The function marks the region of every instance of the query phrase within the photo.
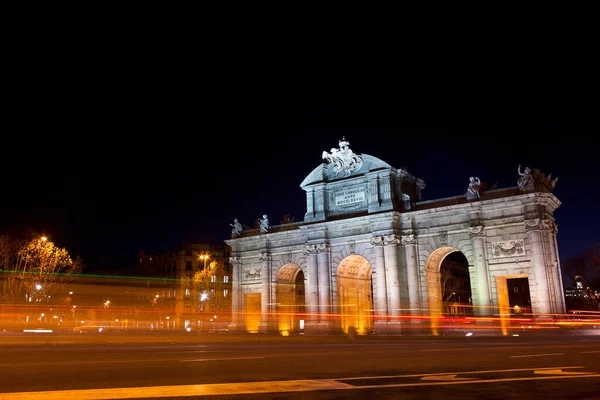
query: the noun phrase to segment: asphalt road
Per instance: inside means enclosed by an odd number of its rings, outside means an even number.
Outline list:
[[[94,399],[151,398],[190,399],[194,398],[245,399],[340,399],[356,398],[449,399],[529,399],[533,398],[560,399],[600,399],[600,335],[571,335],[500,337],[333,337],[192,336],[188,335],[132,337],[99,336],[46,337],[44,344],[29,336],[0,336],[0,399]]]

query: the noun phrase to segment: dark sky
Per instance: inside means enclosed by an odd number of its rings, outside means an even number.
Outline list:
[[[5,134],[10,144],[3,148],[2,162],[5,179],[1,203],[0,230],[33,228],[89,263],[101,255],[134,258],[139,250],[171,249],[188,242],[220,244],[230,236],[230,224],[235,216],[248,226],[265,212],[275,225],[285,213],[300,221],[305,217],[305,195],[299,184],[321,161],[322,152],[336,146],[344,135],[355,153],[375,156],[397,168],[404,167],[427,183],[423,200],[464,194],[471,175],[502,188],[516,185],[518,163],[560,177],[554,193],[562,203],[555,215],[558,224],[561,259],[579,253],[600,239],[600,214],[598,210],[598,95],[590,96],[578,80],[557,82],[521,80],[475,77],[443,85],[428,79],[409,77],[387,81],[374,74],[336,76],[332,75],[302,75],[262,70],[261,74],[241,73],[235,70],[180,72],[176,68],[143,70],[107,64],[88,73],[41,74],[15,96],[9,110],[14,123]]]

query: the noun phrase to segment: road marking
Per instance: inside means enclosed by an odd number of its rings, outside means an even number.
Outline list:
[[[579,352],[582,354],[587,354],[596,353],[600,353],[600,351],[585,351],[583,352]]]
[[[177,354],[186,353],[184,354],[193,353],[202,353],[217,352],[213,350],[197,350],[189,351],[183,350],[185,351],[161,351],[156,353],[159,354]]]
[[[73,390],[34,392],[0,393],[2,400],[63,400],[69,398],[80,400],[97,400],[167,397],[213,396],[220,395],[284,392],[298,392],[341,389],[355,389],[354,386],[330,380],[294,380],[288,381],[244,382],[240,383],[191,385],[163,386],[128,388]]]
[[[137,387],[137,388],[118,388],[48,391],[0,393],[1,400],[63,400],[67,398],[74,398],[78,400],[96,400],[171,397],[192,397],[226,395],[268,393],[282,393],[318,391],[325,390],[354,390],[384,388],[430,386],[503,382],[579,378],[600,378],[600,374],[590,374],[582,375],[560,375],[537,377],[467,380],[455,380],[436,382],[424,382],[412,383],[356,386],[343,383],[332,379],[250,382],[218,384]]]
[[[511,356],[511,358],[518,358],[535,357],[554,356],[560,355],[564,355],[564,353],[549,353],[547,354],[537,354],[525,355]]]
[[[466,371],[454,371],[454,374],[484,374],[495,373],[518,372],[531,371],[535,370],[556,369],[567,369],[586,368],[583,366],[570,366],[558,367],[525,368],[514,369],[492,370]],[[395,375],[377,376],[365,376],[357,377],[339,378],[335,378],[335,380],[341,380],[345,381],[358,380],[373,379],[404,378],[428,376],[438,376],[442,374],[436,373],[424,374],[420,374]]]
[[[477,378],[458,378],[457,379],[456,374],[448,374],[444,375],[433,375],[425,376],[420,380],[423,381],[459,381],[472,380],[479,379]]]
[[[240,360],[259,359],[263,359],[267,358],[263,356],[258,356],[256,357],[240,357],[222,358],[202,359],[181,360],[179,361],[184,362],[198,362],[213,361],[234,360]]]
[[[431,349],[419,350],[422,352],[434,352],[451,351],[465,351],[472,350],[472,348],[452,348],[450,349]]]
[[[543,374],[548,375],[546,374],[555,375],[576,375],[589,374],[585,372],[567,371],[562,371],[562,369],[545,369],[543,370],[534,370],[534,374]]]

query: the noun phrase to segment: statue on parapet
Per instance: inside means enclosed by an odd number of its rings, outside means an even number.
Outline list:
[[[521,191],[529,191],[534,189],[534,184],[532,172],[530,168],[526,166],[523,172],[521,172],[521,166],[519,163],[518,168],[518,173],[520,177],[517,181],[517,183]]]
[[[237,218],[234,218],[234,223],[229,225],[233,228],[231,232],[231,236],[232,238],[239,237],[242,235],[243,227],[241,223],[239,222]]]
[[[537,191],[552,192],[555,187],[559,177],[552,179],[552,173],[547,176],[538,169],[534,167],[533,171],[527,166],[523,172],[521,172],[521,164],[518,167],[518,173],[520,176],[517,183],[522,192],[526,192]]]
[[[266,214],[263,214],[262,218],[259,219],[260,223],[260,231],[264,233],[266,233],[269,231],[270,227],[268,218]]]
[[[477,177],[470,177],[468,186],[467,191],[467,199],[471,200],[474,199],[479,199],[480,197],[481,180]]]

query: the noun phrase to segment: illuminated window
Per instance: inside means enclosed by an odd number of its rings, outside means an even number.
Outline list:
[[[185,289],[185,296],[188,297],[192,294],[191,293],[190,289]]]
[[[212,283],[216,282],[216,277],[217,276],[213,275],[211,277],[211,282],[214,282]]]
[[[224,297],[226,298],[228,294],[228,289],[224,289],[223,292],[223,297]]]

